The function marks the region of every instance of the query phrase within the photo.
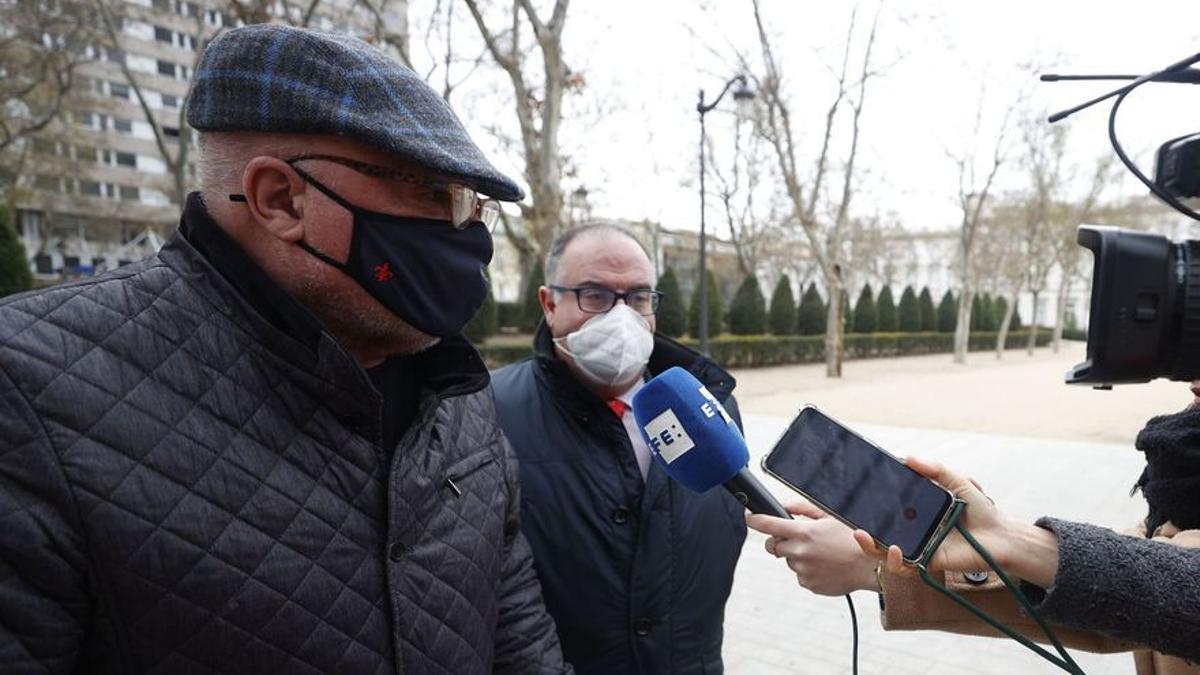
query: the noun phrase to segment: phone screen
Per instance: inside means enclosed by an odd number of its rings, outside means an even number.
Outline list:
[[[885,545],[898,544],[907,560],[917,560],[952,502],[952,497],[947,491],[907,467],[903,463],[812,407],[806,407],[800,413],[764,461],[765,469],[857,528],[863,529]]]

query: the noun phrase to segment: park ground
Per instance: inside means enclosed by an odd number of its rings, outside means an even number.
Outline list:
[[[847,362],[842,379],[827,379],[820,364],[738,370],[734,372],[754,470],[802,404],[811,403],[898,455],[916,454],[943,462],[978,479],[1005,512],[1031,520],[1045,514],[1086,521],[1119,529],[1130,527],[1145,513],[1141,497],[1129,495],[1144,460],[1132,445],[1138,431],[1150,416],[1180,410],[1192,400],[1186,384],[1160,381],[1102,391],[1062,384],[1065,371],[1085,357],[1083,343],[1067,343],[1059,354],[1043,348],[1030,357],[1023,351],[1010,351],[999,361],[993,353],[972,353],[966,365],[953,364],[949,354]],[[749,533],[727,609],[724,655],[727,671],[735,674],[850,673],[851,629],[845,599],[818,597],[799,587],[784,564],[763,552],[764,536]],[[886,633],[880,628],[877,595],[855,593],[860,629],[860,673],[1052,673],[1058,670],[1012,641],[925,632]],[[1076,654],[1079,663],[1090,675],[1133,673],[1132,656]],[[776,494],[786,501],[788,489],[764,477]]]

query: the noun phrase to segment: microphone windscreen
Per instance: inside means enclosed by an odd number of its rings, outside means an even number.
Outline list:
[[[703,492],[728,481],[749,463],[749,452],[737,426],[714,396],[689,372],[679,367],[673,367],[652,378],[634,395],[632,407],[636,422],[653,454],[669,476],[692,491]]]

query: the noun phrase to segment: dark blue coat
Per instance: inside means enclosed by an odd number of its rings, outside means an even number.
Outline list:
[[[625,428],[600,399],[581,386],[554,355],[549,333],[543,325],[535,338],[535,356],[497,371],[493,377],[499,421],[520,459],[522,529],[532,547],[548,610],[555,620],[565,656],[580,673],[721,673],[724,610],[746,531],[742,506],[721,488],[697,495],[670,480],[655,461],[643,482]],[[670,339],[657,336],[649,370],[652,375],[677,364],[689,370],[722,402],[740,426],[740,416],[732,395],[735,380],[712,361]]]

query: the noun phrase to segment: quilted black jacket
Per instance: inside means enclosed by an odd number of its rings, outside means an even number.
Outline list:
[[[0,672],[201,673],[413,673],[558,672],[564,669],[552,621],[544,609],[528,546],[519,531],[517,469],[511,449],[497,429],[491,392],[477,353],[463,340],[449,340],[423,358],[430,372],[416,419],[393,453],[379,447],[380,398],[357,363],[326,333],[313,353],[264,321],[182,236],[176,234],[157,256],[94,279],[12,298],[0,303]]]
[[[535,357],[497,370],[493,378],[500,422],[520,458],[522,528],[532,547],[547,606],[556,623],[564,654],[580,674],[704,675],[723,672],[722,652],[724,609],[746,533],[743,507],[723,488],[696,495],[672,481],[655,461],[644,482],[625,428],[603,401],[580,385],[554,353],[550,333],[542,323],[534,340]],[[723,404],[741,427],[732,376],[706,357],[659,334],[647,369],[653,375],[676,365],[690,370]]]

